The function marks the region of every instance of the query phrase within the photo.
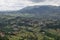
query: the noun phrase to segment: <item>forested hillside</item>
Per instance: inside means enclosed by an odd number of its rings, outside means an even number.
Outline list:
[[[36,16],[34,17],[25,17],[17,16],[5,15],[1,15],[0,18],[0,40],[60,40],[60,20],[59,19],[55,19],[49,18],[50,19],[44,18],[36,18]]]

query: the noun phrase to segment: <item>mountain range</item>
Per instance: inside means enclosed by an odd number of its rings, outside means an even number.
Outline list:
[[[8,11],[2,12],[4,11],[0,12],[0,14],[32,14],[42,16],[46,15],[44,16],[50,16],[51,18],[51,16],[55,17],[59,17],[60,19],[60,6],[56,6],[46,5],[39,6],[41,5],[37,5],[33,6],[29,6],[24,8],[20,10],[14,11]]]
[[[38,13],[40,14],[45,13],[60,13],[60,6],[56,6],[46,5],[41,6],[37,5],[35,6],[31,6],[24,8],[21,10],[19,11],[22,13],[35,13],[33,14]]]
[[[29,6],[24,8],[20,10],[14,11],[0,11],[0,13],[35,13],[33,14],[38,13],[40,14],[45,13],[60,13],[60,6],[56,6],[46,5],[41,6],[37,5],[33,6]]]

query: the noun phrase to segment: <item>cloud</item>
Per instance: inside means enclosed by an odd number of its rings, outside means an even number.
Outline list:
[[[1,11],[12,10],[18,10],[23,8],[27,6],[31,6],[38,5],[49,5],[60,6],[60,0],[0,0],[0,11],[3,10]]]
[[[28,0],[36,3],[40,2],[44,2],[46,0]]]
[[[51,5],[56,6],[60,6],[60,0],[28,0],[34,3],[34,5]]]
[[[13,10],[18,10],[30,5],[32,5],[32,2],[30,2],[27,0],[0,0],[0,11]]]

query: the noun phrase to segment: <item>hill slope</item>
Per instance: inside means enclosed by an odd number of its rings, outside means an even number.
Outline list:
[[[60,13],[60,6],[53,6],[49,5],[46,5],[42,6],[31,6],[24,8],[21,10],[19,11],[22,13]]]
[[[0,12],[0,14],[15,14],[13,15],[18,14],[19,15],[20,13],[20,17],[22,13],[24,17],[24,15],[28,16],[31,15],[29,16],[33,15],[32,16],[36,15],[34,16],[38,17],[44,17],[42,16],[47,17],[51,17],[56,18],[60,18],[60,6],[56,6],[46,5],[41,6],[38,5],[34,6],[29,6],[17,11],[12,11]]]

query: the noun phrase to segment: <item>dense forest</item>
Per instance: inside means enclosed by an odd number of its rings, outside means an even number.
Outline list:
[[[0,15],[0,40],[60,40],[60,20],[59,19],[49,18],[47,17],[46,19],[43,15],[43,17],[35,17],[37,16],[33,17],[24,17],[18,16],[4,15]]]

